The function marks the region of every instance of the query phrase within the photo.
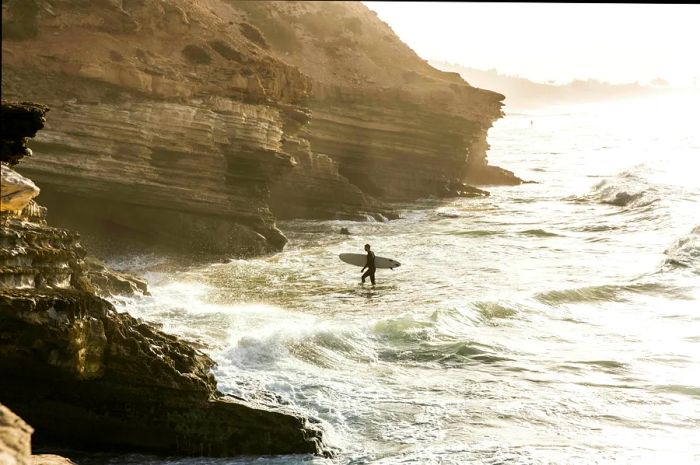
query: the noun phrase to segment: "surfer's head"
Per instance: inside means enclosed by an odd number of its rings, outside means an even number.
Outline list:
[[[367,251],[371,250],[370,249],[370,244],[365,244],[364,249]]]

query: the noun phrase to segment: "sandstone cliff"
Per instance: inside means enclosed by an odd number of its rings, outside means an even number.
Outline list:
[[[494,184],[516,184],[521,181],[508,171],[492,169],[486,161],[486,135],[493,121],[501,116],[502,95],[470,86],[458,74],[439,71],[420,58],[396,36],[388,25],[377,18],[376,14],[358,2],[237,2],[238,8],[244,10],[249,21],[262,30],[272,51],[278,56],[295,65],[311,79],[313,91],[307,102],[313,114],[307,133],[313,150],[327,155],[337,163],[339,172],[366,193],[383,200],[410,200],[424,196],[444,194],[447,186],[469,179],[473,183]]]
[[[21,169],[43,187],[43,201],[66,224],[116,242],[167,245],[170,249],[233,255],[250,255],[281,249],[286,240],[274,224],[274,217],[351,218],[388,213],[382,202],[453,193],[448,187],[465,181],[519,183],[510,172],[494,170],[486,164],[486,131],[500,114],[502,95],[469,86],[455,74],[434,70],[396,37],[392,30],[359,2],[256,2],[219,0],[157,1],[10,0],[3,3],[2,96],[29,98],[52,106],[52,117],[34,145],[35,154]]]
[[[31,436],[34,430],[9,409],[0,403],[0,463],[4,465],[76,465],[71,460],[52,454],[43,454],[31,455]]]
[[[118,313],[112,305],[93,293],[96,287],[119,292],[145,289],[123,275],[113,275],[99,262],[85,263],[85,252],[76,233],[47,225],[46,209],[29,200],[21,210],[13,210],[3,200],[0,225],[0,399],[33,426],[38,444],[100,450],[143,451],[163,454],[223,456],[245,454],[328,453],[320,430],[304,417],[287,408],[238,400],[221,394],[211,373],[214,363],[211,359],[178,339],[124,313]],[[11,141],[20,151],[29,134],[24,126],[6,124],[34,111],[37,107],[26,105],[8,105],[3,100],[3,115],[11,107],[21,113],[3,121],[3,140]],[[6,160],[18,161],[26,152],[10,153],[2,157],[2,178],[10,172]],[[38,106],[43,117],[47,108]]]

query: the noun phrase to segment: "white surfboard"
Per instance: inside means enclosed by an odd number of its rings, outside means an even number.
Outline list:
[[[339,254],[339,258],[344,262],[353,265],[363,267],[366,265],[367,258],[366,254],[348,253]],[[395,260],[382,257],[375,256],[375,264],[376,268],[391,269],[401,266],[399,262]]]

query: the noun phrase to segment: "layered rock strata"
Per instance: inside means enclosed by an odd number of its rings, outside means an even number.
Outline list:
[[[328,453],[319,428],[297,413],[276,405],[242,401],[220,394],[212,373],[214,363],[210,358],[176,338],[126,314],[118,313],[112,305],[92,292],[100,285],[104,291],[146,290],[122,275],[111,273],[97,260],[85,260],[85,252],[76,233],[46,225],[46,209],[31,201],[21,211],[3,211],[0,225],[0,399],[35,428],[35,444],[101,450],[140,451],[173,455],[201,455],[222,456],[248,454]],[[13,138],[24,137],[20,130]]]
[[[153,0],[84,3],[65,0],[11,0],[3,3],[3,96],[29,98],[49,104],[55,111],[23,171],[43,187],[43,202],[61,218],[62,224],[110,241],[191,253],[242,256],[281,250],[286,240],[274,224],[274,217],[358,218],[388,213],[382,202],[445,194],[454,182],[518,183],[519,179],[507,171],[490,169],[486,160],[486,131],[500,114],[502,95],[471,87],[455,74],[436,71],[401,42],[386,24],[359,2],[239,2],[224,0],[165,2]]]
[[[268,39],[271,50],[295,65],[311,79],[313,91],[307,102],[313,114],[307,134],[313,150],[327,155],[338,164],[338,172],[367,194],[383,200],[411,200],[423,196],[443,195],[449,185],[466,181],[482,184],[516,184],[521,182],[512,172],[488,166],[486,135],[493,121],[501,116],[503,95],[470,86],[458,74],[439,71],[429,65],[398,39],[389,26],[359,2],[243,2],[237,7],[244,10],[249,21],[261,30]]]
[[[311,90],[308,78],[261,47],[259,32],[224,1],[214,7],[226,10],[227,18],[197,2],[177,5],[151,0],[120,5],[107,2],[93,3],[88,10],[72,2],[31,0],[37,7],[30,22],[26,17],[24,3],[10,1],[3,5],[3,29],[10,31],[3,42],[3,96],[25,95],[51,105],[55,113],[34,147],[37,153],[22,169],[44,188],[43,201],[64,224],[89,233],[89,237],[109,237],[110,241],[201,254],[248,256],[280,250],[287,240],[275,226],[269,203],[271,185],[298,165],[315,156],[299,131],[309,118],[303,103]],[[365,198],[331,170],[319,169],[311,175],[322,183],[311,190],[333,198],[334,189],[349,193],[350,205],[364,207]],[[305,183],[287,192],[304,191]]]

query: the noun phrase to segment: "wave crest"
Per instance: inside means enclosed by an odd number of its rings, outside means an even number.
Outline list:
[[[662,268],[685,268],[689,269],[695,274],[700,274],[700,225],[698,225],[687,235],[680,238],[663,253],[668,257],[665,260]]]
[[[594,185],[590,193],[582,196],[569,197],[566,200],[576,203],[588,203],[590,202],[622,207],[626,210],[646,207],[659,201],[662,198],[656,188],[645,179],[636,173],[642,167],[640,167],[620,173],[610,178],[605,179]]]

